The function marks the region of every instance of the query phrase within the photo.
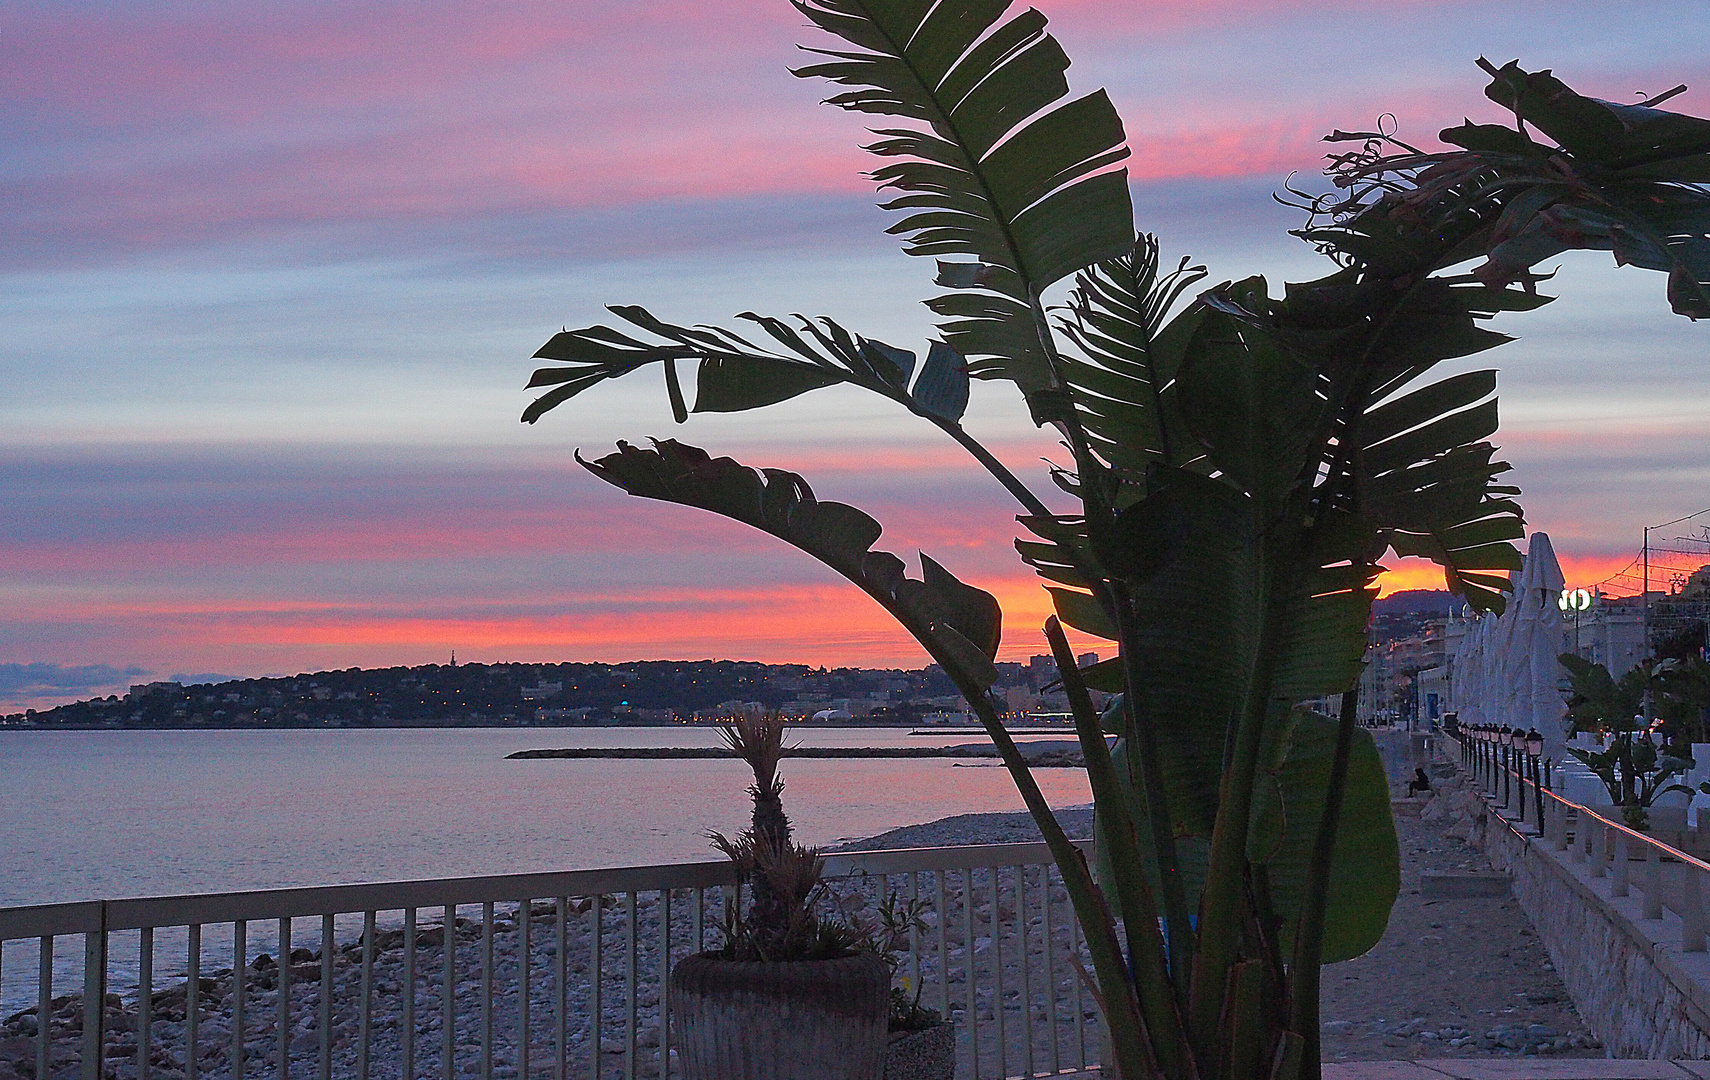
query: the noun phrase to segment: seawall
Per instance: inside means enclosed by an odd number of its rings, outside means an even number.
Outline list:
[[[1531,920],[1582,1017],[1615,1058],[1710,1059],[1710,953],[1682,951],[1680,918],[1665,907],[1661,918],[1645,918],[1642,893],[1646,863],[1632,859],[1630,896],[1614,896],[1613,875],[1594,876],[1595,854],[1587,854],[1584,832],[1574,835],[1572,844],[1559,850],[1557,841],[1535,832],[1535,823],[1512,820],[1485,802],[1472,778],[1464,775],[1439,784],[1439,796],[1424,810],[1425,819],[1439,821],[1484,850],[1494,866],[1510,875],[1514,894]]]

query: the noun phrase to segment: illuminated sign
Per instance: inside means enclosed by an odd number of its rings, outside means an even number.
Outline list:
[[[1592,605],[1592,595],[1588,590],[1583,589],[1563,590],[1558,599],[1558,607],[1565,612],[1582,612],[1588,610]]]

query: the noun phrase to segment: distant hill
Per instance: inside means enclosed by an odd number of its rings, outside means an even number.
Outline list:
[[[1446,590],[1403,590],[1375,600],[1373,611],[1375,615],[1419,614],[1442,617],[1453,608],[1457,608],[1463,602]]]
[[[133,685],[130,693],[0,716],[0,726],[166,728],[292,728],[432,726],[516,726],[603,723],[669,723],[679,715],[723,715],[742,707],[860,710],[890,722],[913,723],[925,712],[952,707],[958,699],[947,677],[936,667],[919,670],[836,668],[703,660],[606,663],[500,663],[333,670],[287,676],[182,683],[177,679]],[[998,666],[1016,681],[1026,677],[1023,664]]]

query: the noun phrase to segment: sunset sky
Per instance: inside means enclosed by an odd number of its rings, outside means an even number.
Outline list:
[[[898,252],[866,179],[860,119],[816,104],[828,88],[789,76],[796,43],[825,44],[785,0],[205,0],[10,0],[0,18],[0,658],[0,710],[68,700],[143,679],[443,661],[697,659],[919,666],[926,657],[842,580],[768,537],[695,511],[627,498],[572,462],[622,439],[672,435],[756,465],[788,467],[887,523],[882,548],[927,552],[1005,601],[1007,659],[1041,651],[1045,596],[1013,555],[1013,509],[953,448],[879,399],[828,390],[764,412],[672,423],[656,372],[596,391],[527,426],[519,423],[533,351],[557,329],[601,320],[603,303],[641,303],[674,322],[728,322],[737,311],[828,315],[866,335],[918,350],[931,334],[929,267]],[[1076,90],[1108,87],[1128,126],[1137,223],[1225,279],[1263,272],[1277,285],[1326,272],[1289,230],[1301,216],[1270,199],[1292,171],[1313,179],[1331,127],[1364,128],[1391,112],[1404,139],[1423,144],[1464,116],[1496,122],[1475,57],[1553,68],[1573,87],[1615,101],[1691,83],[1669,107],[1710,115],[1710,14],[1701,1],[1504,3],[1038,0],[1071,57]],[[1662,277],[1585,255],[1555,260],[1557,305],[1498,324],[1523,340],[1477,359],[1501,370],[1502,444],[1534,529],[1550,532],[1573,585],[1594,583],[1630,559],[1641,529],[1710,504],[1709,330],[1668,313]],[[1001,385],[977,386],[968,426],[1032,479],[1054,450]],[[1434,570],[1399,567],[1387,587],[1441,587]]]

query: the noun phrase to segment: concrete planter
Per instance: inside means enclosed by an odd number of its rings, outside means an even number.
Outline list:
[[[950,1023],[941,1023],[918,1031],[893,1033],[890,1038],[884,1069],[884,1080],[955,1080],[955,1029]]]
[[[885,1072],[890,974],[875,955],[861,954],[836,960],[795,962],[737,962],[702,953],[683,959],[672,969],[669,984],[673,1041],[678,1050],[684,1080],[882,1080]]]

